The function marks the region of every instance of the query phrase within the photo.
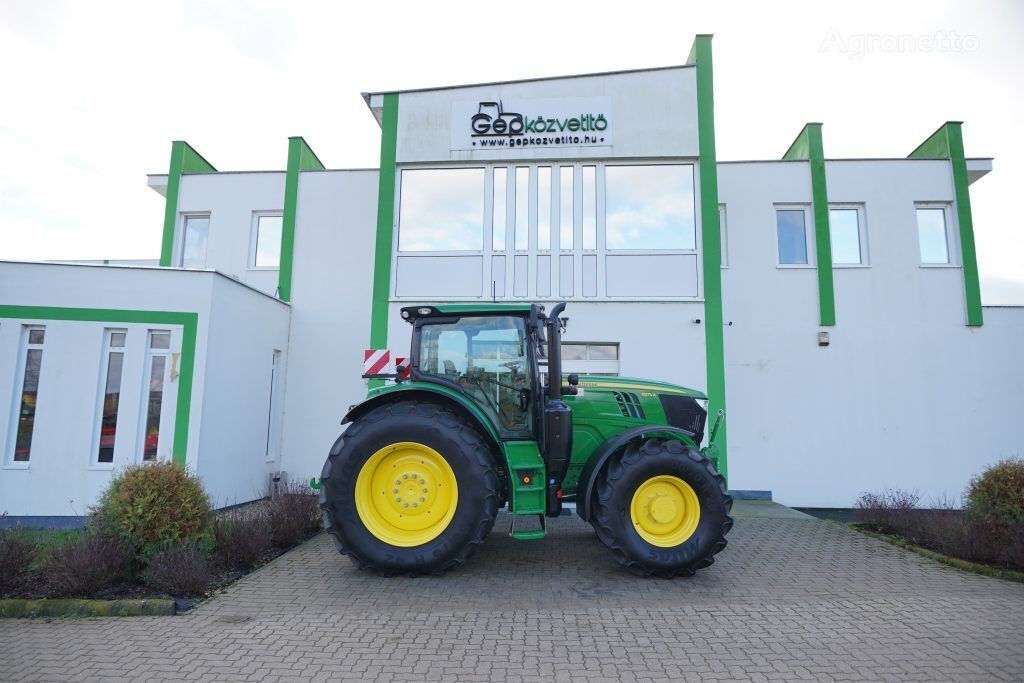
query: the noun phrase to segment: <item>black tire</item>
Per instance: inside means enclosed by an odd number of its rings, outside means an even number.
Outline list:
[[[376,571],[385,575],[402,575],[440,574],[464,563],[483,542],[494,525],[498,507],[498,477],[492,450],[477,430],[459,416],[440,404],[420,401],[401,401],[377,407],[353,422],[332,447],[321,475],[320,503],[325,527],[339,552],[348,556],[361,569]],[[449,524],[436,538],[414,547],[398,547],[380,540],[365,527],[356,509],[355,484],[362,466],[379,449],[400,441],[416,442],[430,447],[442,455],[454,472],[458,488],[456,510]]]
[[[599,478],[594,500],[592,522],[599,538],[621,564],[642,575],[663,577],[690,576],[714,562],[714,556],[727,546],[725,536],[734,524],[731,516],[732,498],[726,494],[726,482],[708,458],[695,449],[675,440],[649,439],[642,442],[634,442],[613,456]],[[672,475],[688,483],[696,493],[700,506],[700,516],[696,529],[688,539],[673,547],[659,547],[644,540],[634,527],[630,513],[630,507],[633,496],[643,482],[657,475]]]

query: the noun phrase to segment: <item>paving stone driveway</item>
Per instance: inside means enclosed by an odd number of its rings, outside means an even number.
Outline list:
[[[509,520],[503,516],[480,553],[463,570],[439,578],[385,579],[356,571],[322,535],[240,582],[225,594],[183,616],[50,621],[0,620],[0,680],[191,679],[237,680],[318,679],[563,681],[568,680],[783,679],[1024,680],[1024,586],[963,573],[831,523],[790,515],[772,519],[746,504],[739,512],[729,545],[716,564],[692,578],[671,581],[637,578],[619,569],[585,523],[573,516],[553,521],[548,539],[530,542],[514,541],[504,533]]]

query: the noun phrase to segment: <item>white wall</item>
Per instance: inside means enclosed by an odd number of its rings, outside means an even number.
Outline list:
[[[0,304],[60,307],[197,312],[198,322],[186,464],[199,474],[214,502],[221,505],[252,499],[276,464],[266,462],[264,446],[269,396],[267,367],[273,348],[287,349],[288,306],[214,272],[106,266],[83,266],[2,262],[0,266]],[[118,469],[140,460],[141,418],[147,381],[144,370],[148,329],[173,330],[171,352],[182,352],[180,325],[10,319],[0,318],[0,444],[7,446],[21,388],[17,369],[22,325],[39,322],[46,330],[31,458],[27,468],[0,466],[0,511],[19,516],[61,516],[85,514]],[[114,460],[111,465],[92,464],[104,355],[104,329],[128,329]],[[160,458],[170,457],[175,425],[172,419],[160,439]],[[172,379],[165,393],[163,411],[174,414],[179,380]]]
[[[182,243],[183,215],[190,213],[210,213],[210,223],[206,267],[237,277],[243,282],[272,295],[277,291],[279,269],[256,269],[250,266],[249,259],[254,221],[253,212],[283,211],[285,172],[230,172],[222,173],[187,174],[182,176],[179,193],[173,264],[180,265]]]
[[[282,351],[282,373],[286,362],[288,343],[289,305],[221,277],[213,282],[211,302],[204,403],[197,470],[217,508],[256,499],[265,494],[269,473],[281,469],[277,457],[267,458],[268,421],[277,418],[271,412],[271,372],[274,350]],[[284,391],[284,383],[279,381],[278,388]]]
[[[331,446],[341,431],[340,421],[350,405],[365,399],[366,385],[361,378],[363,350],[368,347],[375,243],[378,171],[307,171],[300,175],[292,289],[292,314],[285,408],[286,414],[282,467],[294,481],[318,476]]]
[[[784,504],[810,506],[851,506],[861,492],[897,487],[920,491],[927,498],[960,494],[970,477],[997,459],[1023,452],[1024,430],[1018,418],[1024,411],[1024,366],[1017,357],[1024,338],[1024,309],[987,309],[984,328],[966,328],[961,268],[920,267],[914,201],[953,200],[948,162],[897,160],[827,162],[827,179],[831,201],[865,203],[870,267],[834,269],[837,326],[819,328],[816,271],[777,268],[773,202],[811,201],[806,162],[723,164],[720,168],[720,195],[727,208],[730,267],[723,271],[726,334],[730,485],[736,489],[770,490]],[[828,330],[831,344],[824,348],[817,345],[818,330]]]
[[[0,510],[13,515],[83,515],[109,481],[112,471],[138,459],[141,425],[139,410],[143,404],[146,333],[148,329],[175,329],[171,351],[181,352],[180,327],[167,325],[9,319],[0,320],[0,444],[7,446],[21,388],[17,370],[22,325],[37,322],[46,326],[36,418],[29,468],[0,467]],[[215,273],[133,268],[103,267],[0,262],[0,304],[197,312],[199,316],[187,464],[196,467],[204,383],[202,369],[205,362],[210,290]],[[105,328],[128,329],[118,429],[113,467],[91,466],[99,397]],[[165,395],[164,410],[175,410],[177,386],[174,380]],[[161,436],[161,455],[173,440],[173,421],[170,433]]]

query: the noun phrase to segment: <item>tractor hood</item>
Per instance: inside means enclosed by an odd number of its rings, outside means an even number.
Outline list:
[[[706,394],[700,391],[664,382],[618,376],[586,375],[579,378],[579,387],[584,390],[584,395],[587,391],[594,390],[648,392],[659,394],[668,394],[686,396],[703,401],[708,398]]]

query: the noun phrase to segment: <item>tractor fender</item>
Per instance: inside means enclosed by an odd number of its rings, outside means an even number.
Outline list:
[[[586,521],[591,521],[591,501],[597,484],[598,478],[611,456],[631,442],[640,438],[646,434],[665,433],[670,434],[678,440],[693,444],[694,433],[681,428],[658,425],[643,425],[619,432],[605,440],[588,460],[582,471],[578,482],[576,500],[577,514]]]
[[[379,406],[399,401],[414,400],[421,400],[444,404],[451,407],[457,413],[479,427],[481,433],[495,449],[495,454],[503,453],[500,440],[493,426],[474,404],[452,391],[423,385],[405,388],[401,384],[378,393],[351,407],[342,420],[341,424],[348,424]]]

